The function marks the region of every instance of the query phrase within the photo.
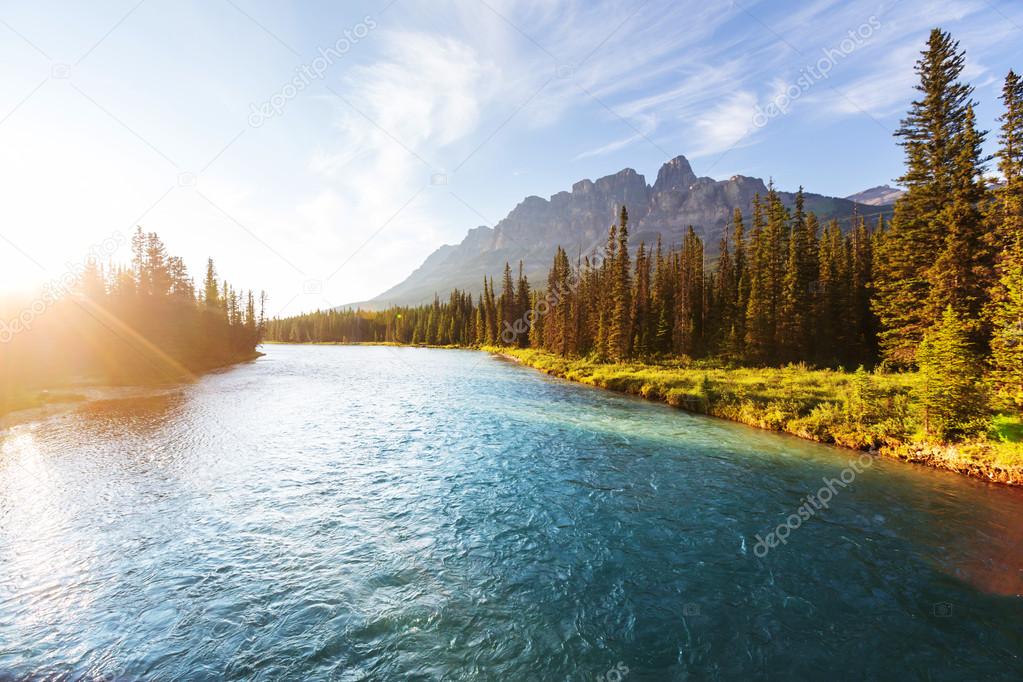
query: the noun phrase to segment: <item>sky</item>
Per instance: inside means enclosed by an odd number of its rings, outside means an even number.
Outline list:
[[[913,66],[932,26],[949,30],[967,52],[966,78],[976,87],[979,125],[995,130],[1001,83],[1009,68],[1023,69],[1023,3],[1010,0],[811,0],[806,2],[651,0],[381,0],[348,2],[247,0],[96,0],[91,3],[0,0],[0,292],[22,290],[64,277],[92,253],[120,263],[131,258],[126,241],[136,226],[159,233],[172,254],[182,255],[197,279],[211,255],[221,275],[240,288],[268,291],[270,315],[285,315],[368,299],[401,281],[441,244],[459,242],[470,227],[495,224],[528,194],[547,197],[580,181],[634,168],[652,183],[662,162],[683,153],[698,174],[722,179],[737,174],[773,179],[779,187],[842,196],[898,178],[903,159],[892,135],[913,96]]]

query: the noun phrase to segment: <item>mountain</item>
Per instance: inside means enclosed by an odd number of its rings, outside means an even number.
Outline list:
[[[587,179],[575,183],[570,191],[559,192],[547,199],[529,195],[494,227],[483,226],[471,229],[459,245],[445,245],[436,250],[404,281],[371,300],[346,306],[379,309],[394,305],[418,304],[431,301],[435,294],[445,297],[454,288],[479,293],[485,275],[500,279],[506,260],[515,267],[522,260],[528,278],[537,286],[542,286],[557,246],[564,247],[572,258],[591,253],[604,244],[609,226],[615,221],[620,207],[626,204],[630,215],[630,243],[635,249],[642,240],[651,245],[660,234],[665,245],[680,244],[685,230],[691,225],[703,238],[710,258],[717,256],[718,245],[736,207],[743,209],[749,230],[749,215],[754,194],[766,195],[768,188],[761,179],[738,175],[722,181],[696,175],[684,156],[679,156],[663,164],[652,187],[637,171],[628,168],[595,181]],[[855,214],[877,215],[877,208],[845,199],[805,193],[806,210],[815,212],[822,220],[845,219]],[[789,207],[794,206],[795,193],[779,192],[782,202]]]
[[[889,206],[894,204],[905,192],[903,190],[886,185],[871,188],[846,197],[848,200],[867,205],[874,206]]]

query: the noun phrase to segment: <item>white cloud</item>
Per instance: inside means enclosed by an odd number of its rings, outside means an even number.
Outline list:
[[[700,116],[693,122],[694,142],[689,155],[694,158],[715,154],[720,154],[741,144],[751,143],[750,137],[755,131],[753,120],[757,100],[754,94],[748,91],[738,91],[720,103],[704,115]]]
[[[994,109],[993,97],[1018,41],[1014,5],[1004,0],[877,0],[870,2],[815,0],[795,6],[763,0],[743,0],[742,6],[693,0],[489,0],[485,3],[403,0],[375,17],[378,28],[328,71],[325,82],[357,107],[361,115],[317,85],[290,103],[285,114],[237,140],[198,181],[201,190],[313,277],[327,275],[379,230],[328,287],[326,298],[341,302],[369,297],[406,276],[438,244],[455,242],[480,219],[441,188],[429,185],[433,172],[447,172],[458,196],[496,221],[527,192],[550,193],[578,178],[576,161],[603,168],[615,152],[648,164],[653,139],[661,155],[711,156],[826,120],[899,114],[913,95],[913,65],[932,25],[950,29],[968,51],[966,78],[983,88],[984,116]],[[265,98],[295,73],[295,57],[229,7],[196,7],[165,13],[138,12],[74,72],[74,83],[184,167],[175,168],[61,81],[49,82],[0,127],[0,138],[12,162],[0,175],[9,196],[0,215],[4,233],[52,266],[112,227],[129,224],[185,170],[197,171],[244,125],[249,102]],[[144,220],[195,266],[209,253],[238,284],[269,285],[275,305],[290,298],[300,276],[211,208],[181,188]],[[882,23],[874,36],[795,102],[786,117],[792,124],[748,132],[756,105],[763,104],[874,13]],[[315,12],[304,6],[271,3],[258,13],[261,21],[308,56],[339,26],[351,25],[362,16],[342,3]],[[28,4],[4,18],[43,44],[93,44],[95,27],[69,28]],[[6,113],[49,72],[34,51],[11,41],[0,46],[0,57],[12,70]],[[192,61],[155,39],[201,24],[206,52]],[[18,268],[17,280],[33,275],[35,266],[1,243],[0,256]],[[777,163],[795,168],[805,160],[789,157]],[[455,174],[454,169],[478,147],[480,151]],[[177,97],[179,91],[214,95]]]

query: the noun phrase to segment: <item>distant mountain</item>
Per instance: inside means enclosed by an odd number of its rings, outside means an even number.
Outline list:
[[[904,190],[892,187],[888,185],[883,185],[871,188],[846,197],[848,200],[867,205],[874,206],[888,206],[892,205],[904,194]]]
[[[583,180],[547,199],[536,196],[527,197],[494,227],[481,226],[470,230],[459,245],[444,245],[434,252],[404,281],[371,300],[346,306],[378,309],[393,305],[417,304],[431,301],[435,294],[445,297],[454,288],[479,293],[485,275],[500,279],[506,260],[515,267],[522,260],[528,279],[542,287],[557,245],[564,247],[572,258],[590,253],[605,243],[607,232],[623,203],[630,213],[630,243],[635,249],[642,240],[651,245],[660,234],[665,245],[680,244],[685,230],[692,225],[703,238],[710,257],[717,257],[718,244],[737,206],[748,216],[754,194],[766,195],[768,189],[761,179],[738,175],[722,181],[697,176],[683,155],[664,163],[651,187],[642,175],[628,168],[595,181]],[[824,220],[849,218],[854,214],[877,215],[877,208],[845,199],[805,193],[806,209]],[[795,193],[779,192],[783,204],[792,207]]]

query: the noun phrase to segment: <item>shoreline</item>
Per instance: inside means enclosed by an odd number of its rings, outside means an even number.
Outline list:
[[[880,444],[876,447],[857,446],[819,435],[806,428],[790,428],[792,424],[765,419],[762,412],[771,406],[762,406],[762,411],[736,409],[723,410],[720,403],[701,399],[695,392],[668,390],[642,383],[601,379],[593,375],[573,370],[568,366],[582,362],[531,349],[515,349],[500,347],[433,346],[425,344],[404,344],[393,342],[300,342],[266,341],[272,345],[385,346],[470,350],[477,350],[555,377],[596,388],[634,396],[694,413],[827,445],[832,445],[853,451],[870,452],[890,459],[922,465],[967,476],[994,484],[1023,487],[1023,463],[1003,465],[993,461],[997,456],[998,443],[987,441],[952,444],[940,444],[911,440],[904,442]],[[529,356],[554,360],[559,366],[543,366]],[[704,374],[713,371],[737,373],[749,368],[690,371]],[[628,363],[630,367],[655,369],[659,366],[640,363]],[[853,375],[847,372],[831,372],[849,380]],[[614,364],[598,364],[595,368],[616,368]],[[779,373],[787,370],[775,369]]]
[[[715,402],[692,399],[671,400],[672,395],[654,390],[644,391],[645,386],[636,390],[635,385],[602,381],[593,376],[541,365],[508,349],[483,348],[491,355],[561,379],[668,405],[692,413],[717,418],[763,430],[795,436],[808,441],[835,446],[854,451],[868,452],[891,459],[922,465],[971,477],[991,483],[1016,487],[1023,487],[1023,466],[1002,466],[996,463],[983,461],[977,457],[992,457],[996,444],[983,442],[952,444],[939,444],[917,441],[883,444],[876,448],[858,447],[817,437],[805,430],[770,426],[750,415],[748,419],[737,418],[734,413],[715,409]],[[564,360],[566,365],[572,361]]]
[[[155,395],[176,390],[185,384],[192,383],[201,376],[258,359],[266,354],[256,351],[242,357],[224,362],[216,362],[191,369],[194,374],[176,381],[153,383],[105,383],[99,380],[83,379],[62,384],[35,388],[27,392],[26,399],[6,411],[0,411],[0,431],[75,409],[79,406],[103,400],[116,400]]]

